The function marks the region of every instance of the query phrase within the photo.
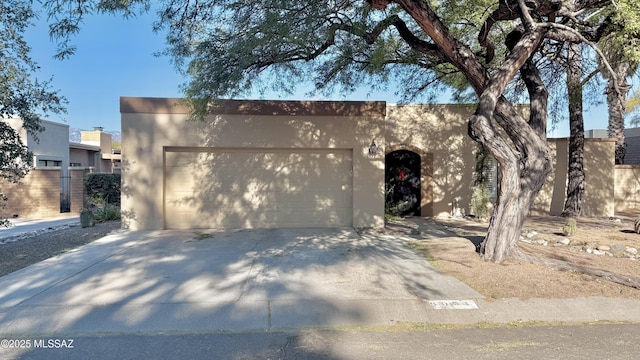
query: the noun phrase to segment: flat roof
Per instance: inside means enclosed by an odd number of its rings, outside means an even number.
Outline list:
[[[277,100],[217,100],[209,106],[209,114],[246,115],[289,116],[358,116],[381,117],[386,116],[386,102],[382,101],[299,101]],[[182,98],[125,97],[120,97],[120,113],[174,114],[188,114],[190,110]]]

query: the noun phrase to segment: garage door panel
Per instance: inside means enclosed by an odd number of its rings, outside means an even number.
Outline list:
[[[203,149],[204,151],[185,151],[167,152],[165,159],[165,223],[167,228],[236,228],[269,227],[337,226],[352,226],[352,158],[350,150],[274,150],[265,151],[258,149],[224,150]]]

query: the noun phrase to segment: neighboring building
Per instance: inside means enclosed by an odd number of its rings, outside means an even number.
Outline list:
[[[608,138],[608,130],[604,129],[592,129],[590,130],[586,130],[585,133],[585,138]]]
[[[22,126],[22,119],[18,118],[4,119],[13,128],[17,130],[20,135],[23,142],[34,155],[32,165],[36,168],[42,168],[57,167],[62,169],[63,176],[67,176],[68,172],[66,170],[69,165],[69,142],[68,137],[69,129],[69,125],[43,120],[42,124],[44,128],[43,132],[37,134],[37,138],[27,132]]]
[[[95,127],[93,131],[81,131],[81,143],[69,143],[70,161],[70,166],[75,167],[81,167],[90,168],[92,172],[105,173],[109,173],[120,172],[121,166],[121,159],[120,150],[114,150],[111,134],[104,132],[102,127]]]
[[[640,128],[636,127],[637,128],[631,128],[625,129],[625,136],[626,150],[624,163],[630,165],[640,165]]]
[[[625,135],[626,151],[624,161],[624,165],[640,165],[640,128],[636,127],[637,128],[629,128],[625,129]],[[585,138],[608,138],[608,130],[604,129],[594,129],[585,131]]]
[[[102,132],[101,127],[92,131],[83,132],[83,143],[69,143],[69,125],[42,120],[44,130],[35,136],[26,133],[22,126],[22,120],[18,118],[2,119],[18,132],[23,142],[33,154],[33,168],[18,185],[0,179],[0,188],[9,199],[4,209],[0,209],[0,217],[41,218],[58,216],[62,213],[72,212],[77,213],[81,210],[83,202],[82,178],[87,172],[120,172],[120,153],[112,150],[111,134]]]
[[[135,229],[317,227],[378,227],[383,226],[386,195],[391,189],[384,189],[390,178],[404,186],[399,198],[410,199],[420,216],[469,215],[474,182],[476,144],[467,136],[467,121],[475,109],[474,105],[392,105],[380,102],[284,101],[256,101],[224,100],[217,103],[205,122],[187,121],[189,111],[178,99],[122,97],[120,102],[122,118],[122,156],[128,167],[123,173],[123,186],[129,193],[122,200],[123,226]],[[590,175],[587,185],[586,216],[614,216],[614,143],[610,138],[585,141],[585,168]],[[554,156],[553,171],[533,206],[532,213],[559,215],[558,204],[564,203],[568,154],[568,139],[550,139],[550,147]]]
[[[0,217],[49,217],[58,215],[63,212],[70,212],[72,200],[72,177],[69,171],[69,144],[68,137],[69,125],[42,120],[44,130],[35,137],[24,130],[22,118],[2,119],[18,132],[23,142],[33,154],[33,168],[20,184],[15,184],[1,181],[2,192],[8,197],[8,201],[4,209],[0,213]]]

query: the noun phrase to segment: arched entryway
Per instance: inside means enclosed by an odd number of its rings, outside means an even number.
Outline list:
[[[413,151],[403,149],[392,151],[386,154],[385,159],[385,212],[392,215],[399,216],[421,216],[422,188],[421,180],[422,176],[421,171],[421,156]]]

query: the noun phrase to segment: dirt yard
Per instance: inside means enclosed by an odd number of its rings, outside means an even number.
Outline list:
[[[508,262],[499,265],[482,261],[476,251],[476,245],[482,241],[488,226],[487,222],[465,219],[438,219],[410,218],[397,223],[389,223],[388,229],[407,227],[416,229],[436,223],[442,225],[451,233],[452,237],[440,239],[428,239],[416,241],[411,245],[423,254],[439,269],[461,280],[489,298],[564,298],[594,296],[640,298],[640,290],[609,281],[604,278],[583,274],[573,271],[559,271],[543,265],[528,263],[523,264]],[[578,232],[567,238],[562,233],[562,228],[567,219],[560,217],[531,217],[526,221],[520,246],[526,253],[540,257],[565,261],[578,267],[600,270],[636,279],[640,276],[640,255],[634,255],[634,250],[640,250],[640,235],[633,232],[633,214],[610,219],[577,218]]]
[[[30,236],[0,245],[0,276],[7,274],[51,257],[56,256],[75,248],[84,245],[120,229],[121,225],[121,221],[113,221],[97,224],[93,227],[83,228],[79,226],[68,227],[44,233],[34,236]]]

